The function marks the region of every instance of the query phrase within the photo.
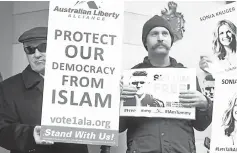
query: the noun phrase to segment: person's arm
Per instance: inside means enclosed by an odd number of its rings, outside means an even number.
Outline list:
[[[128,126],[128,121],[129,117],[124,116],[120,116],[119,121],[119,133],[121,133],[127,130]]]
[[[211,57],[205,56],[201,56],[200,59],[199,64],[199,68],[204,72],[208,74],[210,74],[210,72],[208,72],[209,68],[209,64],[213,62],[210,58]]]
[[[100,153],[110,153],[110,150],[111,146],[107,146],[103,145],[99,148],[101,149]]]
[[[119,133],[121,133],[125,131],[126,131],[127,127],[127,123],[128,117],[120,116],[119,119]],[[100,148],[101,149],[100,153],[110,153],[110,150],[111,146],[102,145]]]
[[[205,96],[207,100],[208,104],[207,108],[203,110],[201,110],[197,108],[196,109],[196,120],[193,120],[192,123],[193,127],[197,130],[199,131],[203,131],[211,124],[212,120],[212,114],[213,104],[211,100],[206,96]],[[196,81],[197,89],[200,93],[201,92],[201,88],[200,87],[197,78]]]
[[[121,79],[120,86],[120,105],[124,105],[122,104],[127,100],[131,100],[137,97],[135,97],[135,96],[137,92],[137,89],[135,87],[131,86],[124,86],[122,81]],[[124,116],[120,116],[119,119],[119,132],[121,133],[125,131],[126,131],[127,127],[128,129],[129,117]]]
[[[34,126],[23,124],[20,123],[20,119],[17,113],[17,109],[13,102],[11,101],[7,101],[4,96],[2,84],[0,84],[0,146],[6,149],[11,150],[15,150],[23,152],[29,152],[29,151],[34,149],[36,144],[33,136]]]

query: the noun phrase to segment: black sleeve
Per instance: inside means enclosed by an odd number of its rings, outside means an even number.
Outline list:
[[[128,127],[128,119],[129,117],[124,116],[120,116],[119,119],[119,133],[121,133],[125,131],[126,131],[126,130]]]
[[[34,126],[24,125],[26,124],[21,124],[20,121],[19,117],[17,113],[17,110],[13,102],[7,101],[4,97],[4,93],[2,84],[0,84],[0,146],[6,149],[11,150],[15,150],[23,152],[27,152],[30,150],[34,149],[36,144],[33,135]]]
[[[52,152],[59,153],[88,153],[88,149],[86,144],[80,144],[64,143],[55,143],[54,146],[53,150],[55,150]]]
[[[212,114],[213,104],[211,100],[207,97],[205,96],[208,102],[208,106],[206,110],[204,111],[197,109],[196,110],[196,120],[193,120],[192,123],[193,127],[197,130],[199,131],[203,131],[211,124],[212,120]],[[200,87],[197,78],[196,81],[197,89],[200,93],[201,92],[201,88]]]

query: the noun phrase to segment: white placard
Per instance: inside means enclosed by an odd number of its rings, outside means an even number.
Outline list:
[[[236,27],[237,23],[236,14],[236,3],[232,3],[208,12],[204,14],[200,15],[197,23],[198,31],[203,34],[196,39],[198,45],[196,45],[197,49],[200,50],[201,54],[200,59],[206,56],[211,60],[207,63],[209,65],[204,69],[215,76],[222,73],[230,72],[237,69],[237,65],[236,42]],[[230,51],[227,51],[229,47]]]
[[[49,23],[47,49],[47,56],[44,91],[42,114],[42,127],[41,138],[45,140],[49,140],[57,142],[90,144],[105,145],[112,145],[118,145],[119,110],[120,96],[120,90],[119,83],[121,75],[121,57],[122,47],[123,25],[123,19],[124,5],[123,1],[111,1],[107,0],[97,1],[73,1],[75,0],[59,1],[55,0],[50,2],[49,17]]]
[[[184,108],[179,102],[179,95],[180,91],[196,90],[196,70],[192,68],[150,68],[146,69],[134,69],[125,71],[123,75],[123,83],[126,85],[132,85],[138,88],[138,94],[137,98],[133,98],[125,101],[121,104],[120,116],[136,116],[155,117],[174,118],[191,119],[195,119],[195,108]],[[148,100],[151,98],[152,100]]]
[[[237,73],[234,75],[229,75],[225,74],[219,75],[218,76],[215,81],[215,93],[214,100],[212,124],[211,143],[211,148],[210,152],[213,153],[236,153],[237,151],[237,136],[236,132],[237,122]]]

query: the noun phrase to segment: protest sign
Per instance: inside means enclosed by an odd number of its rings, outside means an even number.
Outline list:
[[[179,95],[180,91],[184,91],[191,90],[191,91],[196,90],[196,70],[192,68],[169,68],[165,69],[163,68],[149,68],[147,69],[136,69],[128,70],[124,71],[123,78],[123,83],[126,85],[130,85],[135,86],[138,90],[136,98],[129,99],[121,103],[121,107],[120,114],[122,116],[136,116],[155,117],[174,118],[191,119],[195,119],[195,108],[184,108],[179,102]]]
[[[199,16],[197,26],[200,32],[204,34],[197,38],[198,39],[197,48],[201,51],[200,60],[203,62],[200,67],[206,71],[210,73],[215,76],[216,75],[227,72],[230,72],[237,69],[237,65],[236,42],[236,27],[237,23],[236,14],[236,4],[232,3],[223,7],[207,12]]]
[[[237,133],[236,135],[237,125],[237,92],[237,74],[233,75],[221,74],[223,75],[218,75],[218,76],[215,81],[215,93],[214,100],[212,124],[211,141],[211,148],[210,152],[213,153],[224,153],[237,152]]]
[[[236,41],[236,31],[237,19],[235,18],[236,14],[236,3],[230,3],[232,4],[218,6],[215,8],[203,10],[196,18],[196,31],[195,32],[194,45],[199,54],[200,59],[199,60],[198,66],[200,70],[198,74],[199,82],[202,89],[203,94],[210,98],[213,103],[216,104],[215,97],[217,94],[215,91],[215,80],[218,75],[222,75],[226,73],[232,76],[235,72],[237,67]],[[207,140],[211,139],[211,143],[213,140],[211,137],[211,131],[217,127],[212,122],[204,134]],[[213,141],[217,141],[223,140],[220,138]],[[227,92],[224,88],[222,92]],[[220,104],[219,107],[223,107]],[[218,112],[213,113],[213,115]],[[227,98],[225,101],[228,101]],[[223,104],[224,101],[221,102]],[[209,147],[206,148],[210,149]]]
[[[121,75],[121,53],[122,49],[123,19],[124,6],[123,1],[111,1],[107,0],[99,1],[75,1],[71,0],[65,1],[55,1],[50,1],[49,16],[49,21],[46,70],[41,125],[42,123],[41,139],[57,142],[74,143],[105,145],[118,145],[118,139],[119,113],[120,93],[119,83]]]

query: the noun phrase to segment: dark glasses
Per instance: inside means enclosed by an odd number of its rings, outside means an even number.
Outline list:
[[[29,46],[25,46],[24,48],[24,52],[25,50],[26,54],[34,54],[37,48],[39,51],[39,52],[43,53],[47,53],[46,52],[47,43],[42,43],[40,44],[39,45],[35,47]]]
[[[144,84],[146,82],[142,81],[135,81],[137,82],[132,82],[133,85],[138,85],[140,82],[140,84]]]

